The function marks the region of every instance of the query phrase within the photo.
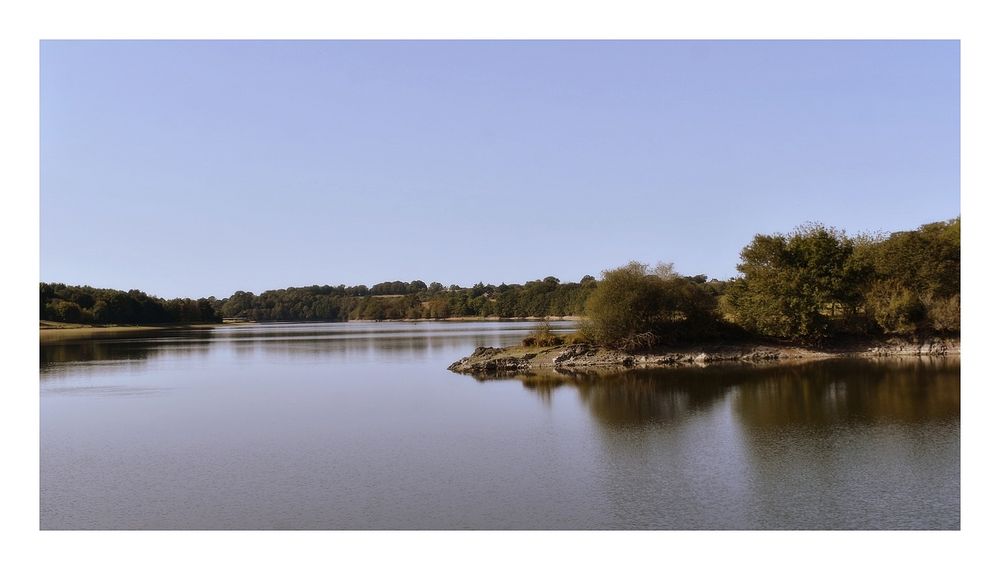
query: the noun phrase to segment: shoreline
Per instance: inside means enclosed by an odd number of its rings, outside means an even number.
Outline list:
[[[838,347],[818,348],[767,343],[719,343],[666,347],[638,353],[631,353],[584,343],[541,348],[517,346],[500,348],[478,347],[472,354],[453,363],[447,369],[457,373],[476,375],[499,375],[539,371],[573,372],[646,368],[669,368],[730,363],[755,364],[842,358],[918,357],[925,356],[961,356],[960,339],[942,339],[934,338],[917,343],[899,339],[877,340],[847,344]]]
[[[44,322],[40,323],[39,336],[40,344],[45,344],[66,341],[87,339],[110,336],[128,337],[133,336],[141,336],[146,333],[174,330],[208,329],[225,326],[237,326],[250,323],[201,323],[179,324],[141,325],[93,325],[74,323]]]
[[[259,321],[238,320],[218,323],[162,324],[138,325],[98,325],[78,323],[65,323],[53,321],[40,321],[39,338],[41,344],[117,336],[126,337],[171,330],[211,329],[221,327],[242,326],[273,323],[277,324],[300,323],[318,323],[328,321]],[[329,321],[327,322],[350,323],[437,322],[538,322],[547,320],[552,321],[578,321],[582,318],[578,316],[562,316],[558,317],[535,317],[513,318],[487,317],[453,317],[438,319],[423,318],[419,319],[394,319],[372,320],[359,319],[344,321]]]
[[[383,319],[379,320],[371,319],[353,319],[346,321],[334,321],[337,322],[362,322],[366,323],[385,322],[515,322],[572,321],[574,322],[583,320],[583,317],[579,316],[569,315],[570,316],[526,317],[498,317],[494,316],[486,317],[467,316],[440,318],[415,318],[393,319]]]

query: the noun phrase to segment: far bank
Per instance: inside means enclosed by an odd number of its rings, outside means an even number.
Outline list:
[[[153,325],[106,325],[100,326],[81,324],[40,321],[39,338],[41,344],[46,344],[82,340],[105,338],[116,338],[141,337],[152,333],[173,330],[206,329],[224,326],[232,326],[245,323],[204,323]]]
[[[41,344],[46,344],[97,339],[140,337],[159,332],[195,329],[210,329],[222,327],[259,325],[260,324],[315,324],[321,322],[341,322],[360,323],[399,322],[417,323],[422,322],[503,322],[578,321],[582,318],[576,316],[563,316],[559,317],[531,317],[515,319],[492,317],[456,317],[437,319],[403,319],[328,321],[261,321],[226,319],[221,323],[168,324],[142,325],[95,325],[40,320],[39,339]]]

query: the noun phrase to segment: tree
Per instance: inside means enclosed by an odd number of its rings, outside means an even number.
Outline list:
[[[706,333],[717,320],[714,299],[707,291],[673,272],[664,270],[669,266],[661,264],[651,273],[647,265],[633,261],[621,267],[602,272],[603,278],[586,301],[587,333],[600,343],[622,347],[636,347],[634,339],[639,338],[648,346],[651,342],[690,340]]]
[[[853,244],[842,231],[817,224],[807,224],[786,235],[758,235],[741,251],[741,262],[737,267],[743,275],[730,284],[727,294],[727,302],[738,324],[753,332],[770,336],[798,339],[817,339],[830,335],[832,318],[853,315],[861,303],[859,283],[862,274],[850,262],[853,250]]]
[[[869,318],[881,331],[893,334],[938,332],[957,333],[960,329],[960,219],[926,224],[913,231],[896,232],[887,237],[877,236],[858,239],[853,262],[865,272],[867,278],[861,291],[864,299],[865,312]]]
[[[77,323],[81,322],[81,310],[78,304],[67,300],[58,299],[52,303],[51,315],[55,318],[52,319],[61,322]]]

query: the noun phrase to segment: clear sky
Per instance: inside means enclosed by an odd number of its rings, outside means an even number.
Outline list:
[[[395,280],[451,283],[518,282],[550,276],[571,280],[631,261],[673,261],[680,273],[733,277],[741,248],[757,233],[786,232],[809,220],[856,231],[905,229],[959,215],[959,42],[376,42],[212,42],[50,41],[41,43],[41,280],[146,291],[160,296],[207,296],[315,284],[367,284]]]

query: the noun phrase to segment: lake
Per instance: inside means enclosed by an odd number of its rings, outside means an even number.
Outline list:
[[[526,322],[243,324],[198,330],[168,330],[130,338],[88,340],[40,347],[40,526],[44,529],[958,529],[960,525],[960,363],[958,358],[839,359],[772,366],[729,365],[665,370],[633,370],[609,375],[539,376],[489,380],[449,372],[446,366],[478,347],[515,344],[535,326]],[[553,329],[570,330],[574,323],[557,322]]]

